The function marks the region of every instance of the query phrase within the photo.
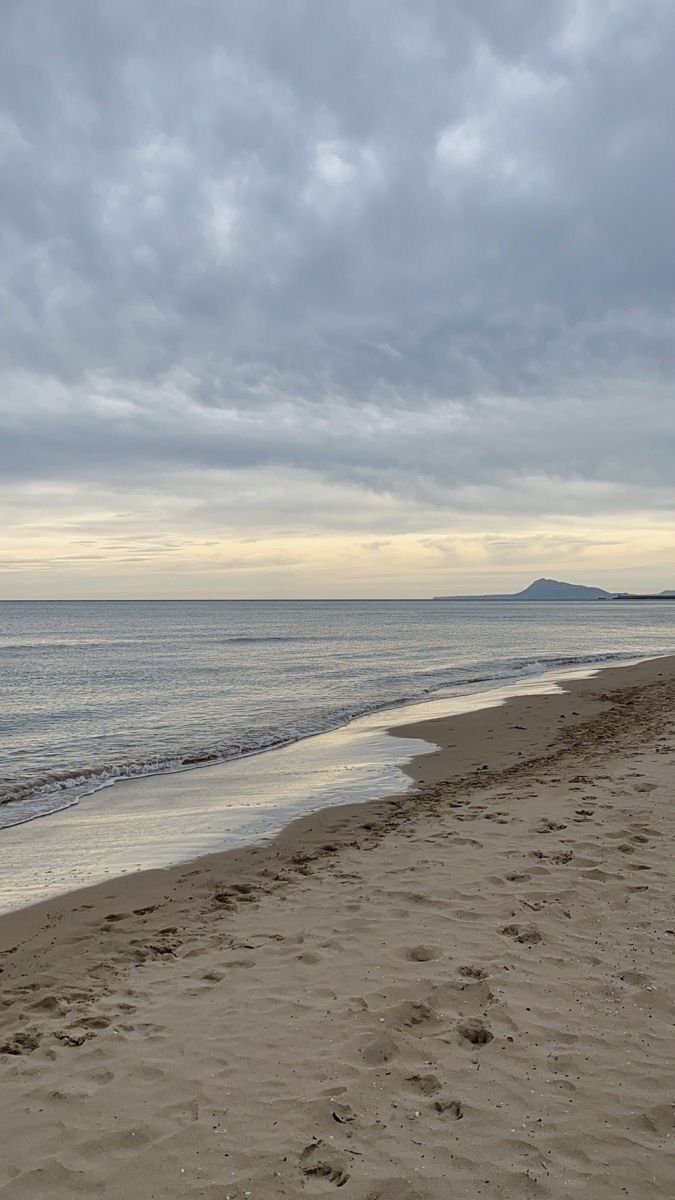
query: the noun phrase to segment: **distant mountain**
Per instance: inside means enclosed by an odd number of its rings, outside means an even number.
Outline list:
[[[518,593],[507,594],[437,596],[433,599],[446,601],[459,600],[538,601],[568,601],[612,599],[615,594],[596,587],[592,587],[544,578],[540,578]]]
[[[608,599],[614,594],[600,588],[563,582],[544,578],[536,580],[521,592],[515,594],[512,598],[522,600],[587,600]]]

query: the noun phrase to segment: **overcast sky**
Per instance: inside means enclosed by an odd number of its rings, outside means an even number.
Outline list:
[[[215,596],[424,595],[438,591],[506,590],[542,573],[612,587],[675,586],[675,152],[675,5],[669,0],[86,0],[3,0],[0,48],[0,596]]]

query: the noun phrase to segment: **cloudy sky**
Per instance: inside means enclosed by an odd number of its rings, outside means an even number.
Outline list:
[[[612,587],[675,586],[675,151],[675,6],[668,0],[221,0],[3,0],[0,63],[0,596],[416,596],[440,591],[506,590],[542,573]]]

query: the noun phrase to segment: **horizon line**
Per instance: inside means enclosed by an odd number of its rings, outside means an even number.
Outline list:
[[[0,603],[137,603],[247,603],[251,602],[262,603],[328,602],[332,603],[349,602],[409,602],[432,601],[439,597],[426,595],[415,597],[384,596],[380,597],[313,597],[309,596],[287,597],[148,597],[0,597]],[[467,599],[473,598],[467,594]]]
[[[397,596],[367,597],[313,597],[309,596],[287,597],[66,597],[0,597],[0,604],[13,604],[134,603],[268,603],[272,604],[299,603],[430,603],[448,601],[502,602],[545,603],[589,603],[588,599],[571,597],[563,599],[554,597],[523,598],[518,593],[458,594],[451,595],[425,595],[413,597]],[[606,598],[662,598],[670,589],[662,589],[661,593],[653,592],[608,592]]]

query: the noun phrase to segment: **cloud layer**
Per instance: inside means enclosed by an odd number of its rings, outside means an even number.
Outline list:
[[[534,543],[555,568],[570,544],[585,546],[606,571],[634,568],[655,581],[667,558],[666,530],[675,510],[673,153],[675,17],[670,1],[499,0],[374,0],[322,6],[310,0],[166,0],[162,3],[90,0],[7,0],[0,53],[1,109],[0,270],[0,460],[8,592],[110,590],[117,538],[130,548],[120,590],[171,591],[157,560],[184,574],[205,564],[201,590],[322,592],[321,545],[339,536],[347,549],[349,591],[424,592],[431,577],[417,557],[440,535],[459,571],[529,564]],[[97,552],[76,560],[75,531],[91,528]],[[357,537],[379,544],[364,576]],[[389,537],[402,551],[386,567]],[[415,565],[421,586],[401,586]],[[605,546],[623,546],[616,564]],[[259,544],[256,561],[241,546]]]

